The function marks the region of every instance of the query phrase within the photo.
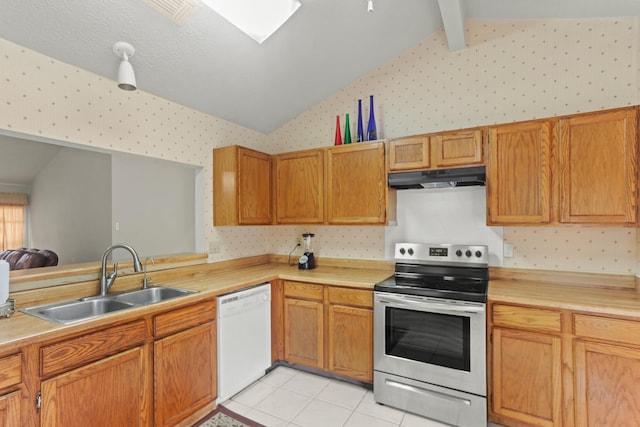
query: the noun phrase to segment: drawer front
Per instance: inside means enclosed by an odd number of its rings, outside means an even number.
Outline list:
[[[147,331],[144,319],[123,325],[110,328],[51,345],[41,347],[41,374],[45,376],[71,369],[89,363],[142,344],[146,341]]]
[[[0,358],[0,389],[16,385],[22,382],[22,358],[20,353],[6,357]]]
[[[322,285],[299,282],[285,281],[284,286],[284,293],[285,297],[290,297],[313,300],[322,301],[323,299],[324,286]]]
[[[574,332],[576,336],[581,337],[631,344],[636,346],[640,345],[640,322],[629,320],[606,318],[597,316],[574,314]]]
[[[185,308],[179,309],[158,315],[154,317],[154,335],[156,338],[165,336],[200,325],[201,324],[215,320],[216,316],[216,300],[212,300],[192,305]]]
[[[328,293],[329,295],[329,304],[335,304],[367,308],[373,308],[373,292],[369,290],[355,289],[336,287],[329,287]]]
[[[537,331],[554,332],[561,332],[561,313],[557,311],[528,307],[515,306],[499,304],[494,304],[492,312],[492,321],[494,325]]]

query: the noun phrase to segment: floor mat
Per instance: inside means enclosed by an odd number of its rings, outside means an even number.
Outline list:
[[[221,405],[218,405],[215,411],[193,426],[202,427],[265,427],[263,425],[253,421],[230,410]]]

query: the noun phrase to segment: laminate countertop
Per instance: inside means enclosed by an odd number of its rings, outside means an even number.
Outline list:
[[[286,264],[270,262],[264,264],[229,268],[202,272],[202,265],[197,273],[185,266],[184,277],[174,273],[169,280],[158,280],[155,286],[168,286],[198,291],[199,292],[147,306],[132,308],[96,318],[67,325],[60,325],[36,318],[18,311],[9,318],[0,319],[0,354],[7,354],[23,346],[79,333],[83,331],[126,321],[155,312],[160,312],[195,303],[199,301],[277,279],[368,289],[373,289],[374,285],[393,274],[393,266],[378,268],[364,268],[360,266],[355,268],[320,266],[313,270],[298,270],[297,265],[291,266]],[[62,300],[71,299],[67,294]],[[85,296],[78,294],[77,298]],[[18,309],[25,308],[18,305]]]
[[[586,312],[604,315],[630,317],[640,319],[640,292],[634,289],[617,289],[607,288],[605,284],[601,287],[591,285],[585,286],[566,284],[556,284],[525,280],[504,280],[490,280],[488,298],[489,302],[498,302],[529,305],[541,307]]]
[[[199,293],[189,295],[148,306],[132,308],[93,319],[66,325],[59,325],[19,312],[6,319],[0,319],[0,354],[7,354],[25,345],[61,338],[87,330],[133,320],[141,316],[189,305],[199,301],[277,279],[365,289],[373,289],[374,285],[393,274],[393,263],[368,269],[367,264],[354,263],[354,267],[319,266],[313,270],[298,270],[296,265],[292,266],[277,262],[268,262],[264,264],[208,270],[201,265],[196,268],[188,267],[177,269],[165,279],[156,280],[155,286],[167,286],[195,290]],[[535,280],[507,278],[490,279],[488,300],[492,302],[500,302],[595,313],[605,315],[630,317],[640,319],[640,293],[634,289],[611,289],[606,282],[600,287],[589,277],[590,286],[551,283]],[[71,295],[67,292],[60,300],[83,297],[87,295]],[[607,282],[608,276],[602,275],[602,280]],[[585,278],[577,277],[576,284]]]

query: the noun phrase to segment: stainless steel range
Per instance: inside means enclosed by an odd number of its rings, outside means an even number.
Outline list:
[[[486,303],[488,283],[488,248],[484,246],[400,243],[395,248],[396,267],[394,276],[374,286],[374,397],[376,402],[395,407],[456,426],[487,426],[486,389]]]

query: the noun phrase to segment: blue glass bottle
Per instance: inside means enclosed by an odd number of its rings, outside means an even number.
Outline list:
[[[374,110],[374,99],[373,95],[370,95],[370,110],[368,126],[367,131],[367,140],[369,141],[376,140],[377,138],[377,134],[375,121]]]
[[[360,98],[358,101],[358,112],[357,129],[357,133],[356,142],[362,142],[365,140],[364,137],[363,123],[362,112],[362,101]]]

